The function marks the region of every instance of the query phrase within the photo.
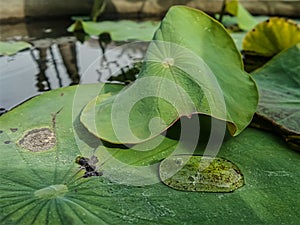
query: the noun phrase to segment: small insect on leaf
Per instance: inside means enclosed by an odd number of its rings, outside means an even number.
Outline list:
[[[76,163],[80,165],[82,169],[85,169],[85,174],[84,172],[83,178],[86,178],[94,176],[102,176],[103,174],[103,172],[99,171],[97,171],[96,166],[95,164],[99,161],[98,160],[96,156],[92,156],[91,159],[85,157],[79,156],[77,156],[75,160],[75,164]]]

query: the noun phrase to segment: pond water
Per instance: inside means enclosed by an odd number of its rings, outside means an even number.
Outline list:
[[[66,21],[56,21],[53,23],[42,23],[7,25],[1,25],[1,40],[25,40],[30,42],[33,46],[31,49],[20,52],[13,56],[4,56],[0,57],[0,114],[14,107],[30,98],[43,92],[71,85],[77,84],[101,82],[106,82],[110,77],[119,75],[127,71],[132,68],[135,62],[141,61],[147,48],[148,42],[125,42],[121,43],[109,42],[111,43],[100,42],[98,37],[92,37],[82,43],[74,36],[66,31],[68,24]]]

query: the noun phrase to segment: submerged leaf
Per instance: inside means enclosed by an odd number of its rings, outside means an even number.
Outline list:
[[[176,121],[179,117],[186,116],[190,118],[192,114],[198,113],[211,116],[217,119],[228,122],[229,131],[233,135],[239,134],[250,122],[255,111],[258,100],[258,95],[255,83],[249,75],[243,71],[243,66],[240,55],[231,37],[219,23],[202,12],[188,7],[176,6],[169,10],[147,51],[142,68],[137,80],[127,88],[123,89],[120,93],[104,100],[95,101],[87,106],[80,119],[83,123],[92,133],[100,138],[113,143],[139,143],[157,136]]]
[[[249,52],[252,54],[269,57],[273,56],[282,51],[300,42],[300,28],[298,24],[291,20],[283,18],[274,17],[258,24],[254,29],[247,33],[243,40],[242,47],[243,51]]]

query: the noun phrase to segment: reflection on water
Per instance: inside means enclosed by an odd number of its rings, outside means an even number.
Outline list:
[[[35,48],[30,50],[30,53],[37,66],[39,70],[36,76],[36,86],[39,92],[51,90],[52,88],[46,73],[49,64],[53,66],[54,73],[58,83],[58,87],[63,87],[62,77],[62,73],[58,67],[61,66],[65,67],[65,71],[70,80],[70,85],[78,84],[80,80],[80,76],[78,71],[76,47],[76,43],[74,38],[68,37],[60,38],[54,41],[50,39],[45,39],[41,40],[33,41],[33,44]],[[59,66],[57,58],[61,58],[62,63]],[[54,46],[56,49],[56,55],[54,52]]]
[[[6,56],[0,57],[0,114],[31,97],[46,91],[66,86],[82,83],[106,82],[111,76],[116,76],[133,68],[134,63],[142,60],[146,50],[148,43],[144,42],[118,43],[110,42],[106,42],[98,38],[93,38],[81,43],[72,36],[65,36],[56,38],[45,38],[31,41],[33,48],[19,53],[14,56]]]

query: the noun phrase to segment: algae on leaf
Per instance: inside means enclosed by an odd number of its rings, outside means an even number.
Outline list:
[[[82,123],[98,137],[112,143],[139,143],[152,138],[158,135],[169,127],[178,119],[183,116],[190,118],[192,114],[204,114],[226,122],[231,135],[236,135],[242,132],[250,122],[257,106],[258,95],[256,86],[250,75],[243,71],[241,56],[232,39],[223,26],[203,12],[191,8],[180,6],[173,6],[167,13],[148,48],[143,65],[136,81],[116,95],[88,105],[81,116]],[[95,112],[95,117],[88,115]]]
[[[203,156],[179,155],[175,155],[167,158],[161,162],[159,171],[162,182],[172,188],[178,190],[187,191],[210,192],[231,192],[243,186],[244,184],[244,179],[242,173],[236,165],[226,159]]]

